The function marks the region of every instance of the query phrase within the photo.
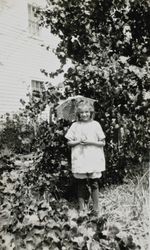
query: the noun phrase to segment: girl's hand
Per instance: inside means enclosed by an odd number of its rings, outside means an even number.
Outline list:
[[[91,145],[92,142],[91,142],[87,140],[82,140],[81,139],[80,144],[86,146],[87,145]]]
[[[86,145],[86,139],[81,139],[80,144],[84,145],[85,143]]]
[[[84,135],[83,135],[80,141],[81,144],[83,144],[87,141],[87,137]]]

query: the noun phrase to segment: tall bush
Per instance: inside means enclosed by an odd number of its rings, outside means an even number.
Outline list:
[[[61,63],[61,72],[68,59],[72,60],[72,65],[65,74],[65,78],[64,82],[65,88],[65,97],[75,94],[79,94],[96,99],[96,119],[101,123],[106,135],[106,148],[105,152],[107,161],[108,177],[116,180],[116,177],[121,180],[123,176],[127,166],[137,165],[143,161],[144,155],[148,148],[148,140],[149,136],[148,131],[149,117],[148,119],[149,104],[147,96],[149,75],[148,71],[149,51],[148,45],[149,29],[148,23],[150,6],[148,0],[140,1],[135,0],[117,1],[113,0],[75,1],[68,1],[56,0],[48,2],[47,8],[38,12],[41,17],[41,24],[50,28],[51,32],[59,37],[60,41],[55,52]],[[58,74],[60,70],[50,74],[51,78]]]
[[[125,1],[105,0],[83,1],[54,0],[49,2],[45,9],[38,12],[41,18],[41,25],[49,27],[52,33],[60,38],[60,42],[57,47],[55,52],[61,63],[61,67],[55,72],[49,73],[50,77],[54,77],[63,72],[63,67],[69,58],[73,64],[64,75],[64,80],[65,92],[63,97],[55,88],[51,86],[44,91],[36,103],[34,99],[26,107],[31,117],[35,116],[48,104],[52,103],[56,106],[60,98],[66,98],[72,95],[80,94],[97,100],[95,106],[96,114],[96,118],[101,124],[106,135],[106,145],[105,149],[107,168],[104,178],[109,182],[122,181],[124,174],[134,166],[142,163],[144,159],[144,155],[148,148],[149,132],[149,118],[148,114],[149,110],[148,93],[149,86],[148,82],[149,76],[148,70],[149,52],[148,44],[149,30],[148,20],[150,7],[148,1],[127,0]],[[67,160],[66,149],[66,145],[63,138],[65,132],[63,126],[65,121],[60,121],[55,123],[48,128],[46,126],[41,134],[38,148],[43,152],[42,165],[44,168],[48,165],[52,172],[56,170],[60,173],[61,160]],[[44,69],[42,73],[49,74]]]
[[[31,150],[32,140],[34,136],[33,128],[31,125],[27,124],[23,117],[17,114],[15,114],[11,117],[9,113],[6,117],[6,121],[3,122],[3,126],[1,131],[0,132],[0,144],[1,150],[5,150],[5,148],[7,148],[13,152],[11,153],[29,153]]]

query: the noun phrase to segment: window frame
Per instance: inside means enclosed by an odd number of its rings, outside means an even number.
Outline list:
[[[28,7],[27,5],[28,11],[28,29],[29,33],[31,36],[39,38],[40,36],[40,30],[39,19],[35,14],[37,8],[38,7],[32,4],[28,3]]]
[[[32,79],[31,82],[31,91],[32,97],[38,97],[45,89],[44,85],[44,81],[40,80],[38,80]]]

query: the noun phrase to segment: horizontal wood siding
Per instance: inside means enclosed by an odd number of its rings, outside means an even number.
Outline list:
[[[19,99],[26,99],[26,94],[30,88],[31,80],[47,81],[51,79],[47,79],[45,75],[41,73],[41,69],[45,69],[50,72],[51,71],[55,71],[55,69],[59,67],[59,63],[57,58],[50,52],[40,45],[46,43],[53,41],[48,31],[42,31],[43,37],[42,36],[38,38],[31,36],[28,31],[28,0],[1,0],[0,3],[0,115],[8,112],[17,111],[21,105]]]

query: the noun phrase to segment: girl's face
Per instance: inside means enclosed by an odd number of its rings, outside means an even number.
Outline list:
[[[85,122],[90,120],[91,118],[91,114],[88,108],[89,107],[82,107],[82,109],[81,109],[79,114],[80,118],[80,120]]]

